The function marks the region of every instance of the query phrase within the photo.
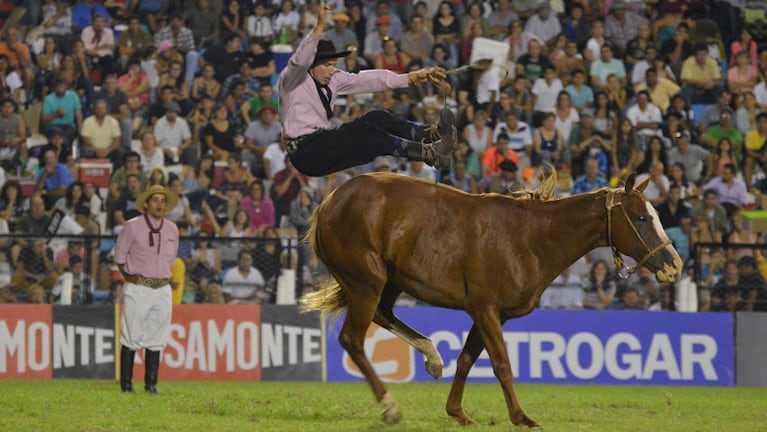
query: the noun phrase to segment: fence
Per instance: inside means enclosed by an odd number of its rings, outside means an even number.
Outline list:
[[[760,264],[767,255],[767,244],[701,243],[696,243],[692,249],[692,257],[695,263],[693,280],[697,283],[699,302],[704,303],[711,300],[711,310],[718,310],[734,312],[746,310],[767,311],[767,286],[759,271]],[[756,298],[751,300],[747,298],[749,292],[755,292]],[[743,270],[742,268],[751,265],[754,271]],[[717,297],[726,304],[714,304]],[[728,266],[730,269],[729,282],[727,278]],[[732,295],[726,305],[728,293]]]
[[[41,236],[14,234],[0,236],[0,288],[7,284],[20,301],[55,302],[60,292],[59,284],[63,274],[71,272],[73,281],[73,303],[88,304],[100,304],[114,301],[115,291],[120,285],[120,273],[113,261],[113,251],[116,235]],[[265,282],[265,291],[270,294],[273,302],[277,289],[278,278],[284,270],[296,270],[296,297],[301,294],[305,286],[311,282],[306,280],[310,273],[302,270],[308,262],[307,253],[300,253],[303,246],[295,236],[251,237],[240,238],[224,237],[211,237],[201,234],[194,236],[180,236],[178,257],[185,268],[185,303],[200,303],[211,302],[207,295],[207,288],[212,284],[220,284],[227,271],[236,268],[238,254],[245,249],[252,258],[252,265],[262,276]],[[30,299],[26,296],[39,296],[41,288],[43,299]]]

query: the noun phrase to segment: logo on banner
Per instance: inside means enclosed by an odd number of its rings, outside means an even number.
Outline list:
[[[388,331],[372,323],[366,334],[364,346],[365,354],[370,361],[374,370],[382,380],[395,383],[411,381],[415,375],[415,358],[414,349],[401,339]],[[344,351],[342,363],[344,369],[349,375],[364,378],[359,369],[348,354]]]

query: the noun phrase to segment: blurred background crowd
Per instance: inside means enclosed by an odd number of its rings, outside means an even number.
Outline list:
[[[471,67],[449,75],[449,86],[420,85],[394,91],[337,98],[334,120],[340,124],[373,109],[385,109],[420,123],[436,124],[439,108],[448,107],[457,115],[460,140],[451,168],[441,173],[423,164],[384,156],[365,166],[319,178],[306,178],[287,161],[281,133],[276,79],[297,43],[316,23],[320,0],[117,0],[113,1],[1,0],[0,5],[0,265],[0,301],[58,302],[64,275],[75,279],[76,302],[120,301],[120,279],[110,262],[111,239],[125,221],[137,215],[135,197],[150,184],[164,184],[183,198],[169,216],[188,238],[178,257],[177,302],[273,302],[280,275],[288,269],[297,272],[298,296],[323,276],[309,252],[295,241],[305,233],[312,210],[324,197],[352,176],[374,171],[388,171],[447,184],[470,193],[507,193],[536,186],[537,169],[545,162],[557,168],[560,197],[618,184],[629,172],[651,181],[644,193],[657,209],[661,222],[688,265],[690,276],[675,286],[656,286],[645,272],[621,281],[608,252],[595,250],[555,281],[540,307],[713,310],[767,310],[767,287],[759,269],[764,267],[760,208],[767,209],[765,167],[767,160],[767,5],[760,1],[666,0],[329,1],[334,11],[325,38],[353,52],[337,64],[348,73],[377,67],[401,73],[427,66]]]

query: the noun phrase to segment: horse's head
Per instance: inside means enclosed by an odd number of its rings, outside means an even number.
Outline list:
[[[676,281],[682,276],[683,264],[681,258],[672,245],[661,224],[657,213],[651,203],[644,198],[643,192],[650,180],[645,181],[634,189],[635,176],[631,175],[627,180],[624,190],[612,193],[607,197],[608,220],[608,243],[615,249],[637,260],[637,266],[633,269],[629,269],[630,272],[641,266],[647,266],[655,275],[659,282],[671,283]]]

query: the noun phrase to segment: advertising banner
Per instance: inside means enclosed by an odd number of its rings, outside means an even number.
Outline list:
[[[261,379],[265,381],[269,380],[276,381],[318,381],[322,379],[322,337],[319,313],[301,314],[295,305],[286,306],[262,305],[261,310]]]
[[[114,307],[71,306],[53,306],[52,344],[53,372],[53,378],[79,378],[112,379],[115,374],[115,351],[119,352],[119,340],[116,349],[114,325]]]
[[[537,310],[528,316],[508,321],[504,327],[504,339],[516,382],[539,383],[658,384],[734,386],[733,314],[719,313],[693,314],[664,312],[587,311],[557,311]],[[470,317],[464,312],[427,307],[397,308],[395,312],[403,321],[432,340],[444,360],[443,379],[449,380],[454,377],[457,359],[472,323]],[[365,344],[366,355],[381,378],[390,382],[433,381],[424,368],[425,357],[388,331],[372,325],[367,334]],[[337,341],[341,324],[327,329],[327,381],[362,381],[362,375]],[[470,373],[469,379],[476,382],[496,382],[487,353],[483,352]]]
[[[1,305],[0,310],[0,379],[12,378],[23,379],[50,379],[52,375],[51,342],[51,307],[47,305]]]
[[[261,377],[261,367],[259,358],[261,309],[258,305],[178,305],[173,308],[170,341],[162,353],[159,376],[160,380],[181,380],[258,381]],[[143,377],[143,352],[138,353],[134,377]]]

